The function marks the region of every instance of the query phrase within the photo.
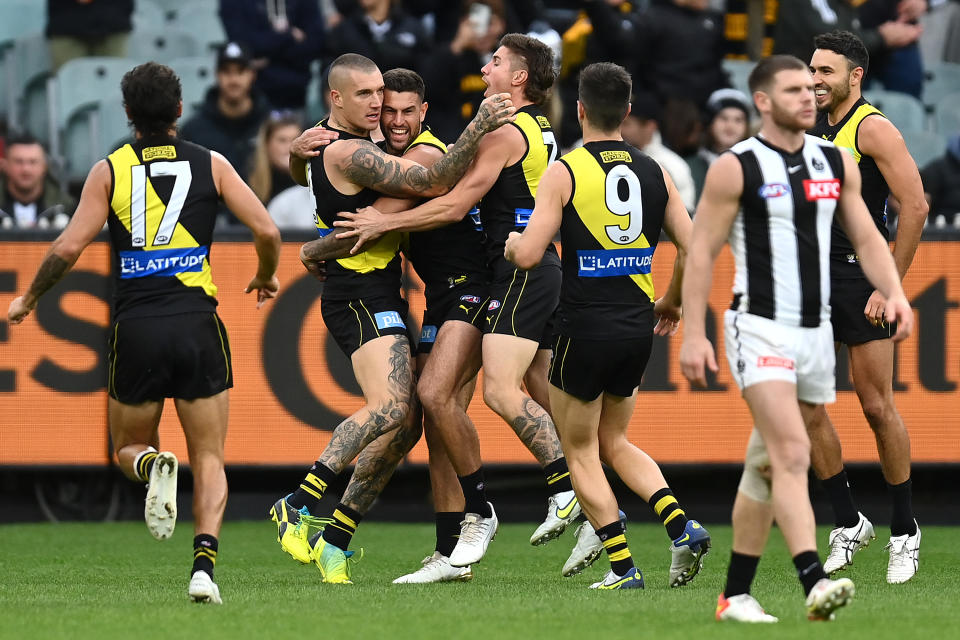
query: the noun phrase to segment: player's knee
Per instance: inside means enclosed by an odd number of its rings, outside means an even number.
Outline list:
[[[613,460],[616,458],[617,452],[621,450],[621,445],[624,439],[621,435],[611,435],[600,433],[598,436],[599,452],[600,458],[605,464],[612,465]],[[564,444],[567,444],[565,439]]]
[[[778,468],[784,472],[793,475],[807,475],[810,465],[810,446],[809,441],[794,440],[783,443],[777,448],[776,454],[770,450],[772,466],[775,472]]]
[[[862,409],[864,415],[872,429],[876,430],[885,427],[892,419],[895,414],[896,410],[891,399],[888,399],[881,395],[877,395],[862,399]]]

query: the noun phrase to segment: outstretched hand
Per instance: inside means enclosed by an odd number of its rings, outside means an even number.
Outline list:
[[[257,309],[261,308],[264,303],[269,299],[275,298],[279,289],[279,281],[275,274],[269,278],[265,279],[255,276],[246,287],[244,293],[249,293],[255,290],[257,291]]]
[[[312,127],[305,130],[296,138],[291,143],[290,150],[290,154],[296,157],[306,160],[319,155],[322,147],[328,145],[339,137],[339,133],[335,131],[321,127]]]
[[[657,319],[657,323],[654,329],[654,334],[662,336],[672,336],[677,333],[682,315],[682,307],[667,301],[662,297],[654,303],[654,314]]]
[[[478,133],[485,134],[491,132],[503,125],[515,121],[515,110],[509,93],[498,93],[486,98],[481,102],[474,120]]]
[[[28,305],[25,300],[25,296],[19,296],[10,303],[8,310],[8,321],[12,324],[19,324],[26,318],[36,305]]]
[[[356,213],[346,212],[340,212],[334,222],[334,226],[344,230],[336,234],[337,239],[355,237],[357,241],[350,251],[351,254],[356,254],[365,246],[377,240],[387,232],[385,225],[385,216],[374,207],[370,206],[358,209]]]

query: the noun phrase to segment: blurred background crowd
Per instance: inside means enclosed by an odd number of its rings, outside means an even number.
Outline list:
[[[182,79],[184,107],[180,136],[226,155],[284,230],[313,227],[310,191],[294,184],[286,168],[290,141],[326,114],[324,70],[339,55],[353,51],[373,59],[383,71],[400,66],[418,71],[427,83],[428,123],[440,138],[451,143],[474,114],[486,87],[479,72],[505,32],[522,32],[537,37],[555,49],[558,79],[547,110],[564,150],[578,145],[575,101],[579,69],[594,61],[615,61],[631,71],[634,81],[633,109],[622,127],[624,138],[660,162],[672,176],[692,214],[709,165],[722,152],[752,133],[756,117],[745,81],[755,61],[772,53],[790,53],[809,61],[815,34],[841,28],[856,32],[872,55],[865,95],[898,126],[920,169],[931,208],[926,233],[960,237],[960,0],[272,0],[3,0],[0,4],[0,235],[23,229],[58,229],[68,221],[87,170],[130,136],[120,98],[119,80],[129,68],[151,59],[170,65]],[[229,228],[233,217],[224,209],[218,224]]]

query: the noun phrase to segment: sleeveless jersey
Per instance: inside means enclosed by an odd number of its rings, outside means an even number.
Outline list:
[[[322,299],[339,300],[353,299],[367,295],[395,294],[400,288],[401,271],[399,252],[400,233],[387,233],[366,250],[356,255],[327,263],[327,276],[322,295]],[[332,184],[327,177],[323,162],[324,152],[330,145],[320,147],[320,154],[310,160],[307,171],[308,181],[316,203],[314,220],[318,233],[322,237],[334,232],[334,222],[341,211],[353,212],[357,209],[371,205],[383,194],[366,187],[354,195],[341,194]],[[339,132],[339,140],[368,139],[334,128],[324,120],[317,125]]]
[[[569,172],[573,183],[571,198],[563,210],[561,233],[563,277],[558,314],[558,330],[563,336],[607,340],[646,336],[652,333],[654,290],[652,276],[652,259],[661,232],[668,196],[662,170],[656,162],[635,148],[621,141],[596,141],[568,153],[560,159]]]
[[[479,215],[487,240],[487,255],[496,277],[516,268],[503,258],[504,242],[511,231],[523,232],[533,210],[536,193],[539,182],[549,163],[556,159],[558,148],[549,122],[536,105],[528,105],[518,110],[515,121],[506,125],[516,127],[523,136],[527,149],[520,161],[502,170],[496,181],[483,198],[479,208]],[[551,244],[544,259],[556,261],[557,257],[555,248]]]
[[[862,177],[861,193],[875,223],[885,239],[889,239],[889,234],[886,224],[886,208],[889,188],[874,159],[861,153],[858,144],[858,129],[863,120],[869,116],[875,115],[885,117],[877,108],[867,102],[861,97],[850,110],[836,125],[829,126],[826,112],[819,113],[814,128],[810,130],[810,134],[833,142],[836,146],[849,152],[857,161]],[[832,231],[831,267],[833,272],[833,277],[847,279],[864,277],[858,258],[849,239],[839,224],[835,222]]]
[[[215,310],[217,289],[211,278],[210,248],[218,207],[219,197],[212,175],[210,150],[173,137],[150,137],[122,146],[106,158],[111,171],[110,209],[108,219],[113,261],[114,287],[114,321],[129,317],[160,316],[189,312],[209,312]]]
[[[842,152],[830,143],[806,134],[802,149],[793,154],[776,147],[759,137],[751,137],[730,149],[739,159],[743,172],[743,189],[740,209],[730,232],[729,241],[735,261],[734,299],[731,309],[771,319],[789,326],[816,327],[830,320],[830,231],[844,178]]]
[[[473,275],[485,280],[487,270],[482,233],[478,230],[469,215],[459,221],[430,230],[410,233],[408,255],[427,290],[445,288],[452,285],[452,280],[464,275]],[[409,146],[407,150],[419,145],[429,145],[446,153],[447,147],[426,127]]]

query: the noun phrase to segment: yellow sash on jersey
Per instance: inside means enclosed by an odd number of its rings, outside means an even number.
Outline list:
[[[857,134],[859,126],[863,119],[868,116],[874,114],[878,114],[883,115],[881,111],[871,104],[861,104],[849,118],[837,133],[833,141],[835,145],[848,151],[855,159],[859,163],[862,156],[857,144]]]
[[[544,140],[546,132],[549,136],[553,135],[549,121],[543,115],[532,116],[529,112],[522,111],[517,114],[516,119],[513,124],[519,128],[527,141],[528,150],[522,161],[522,167],[524,176],[532,197],[535,197],[540,180],[550,160],[550,152]]]

